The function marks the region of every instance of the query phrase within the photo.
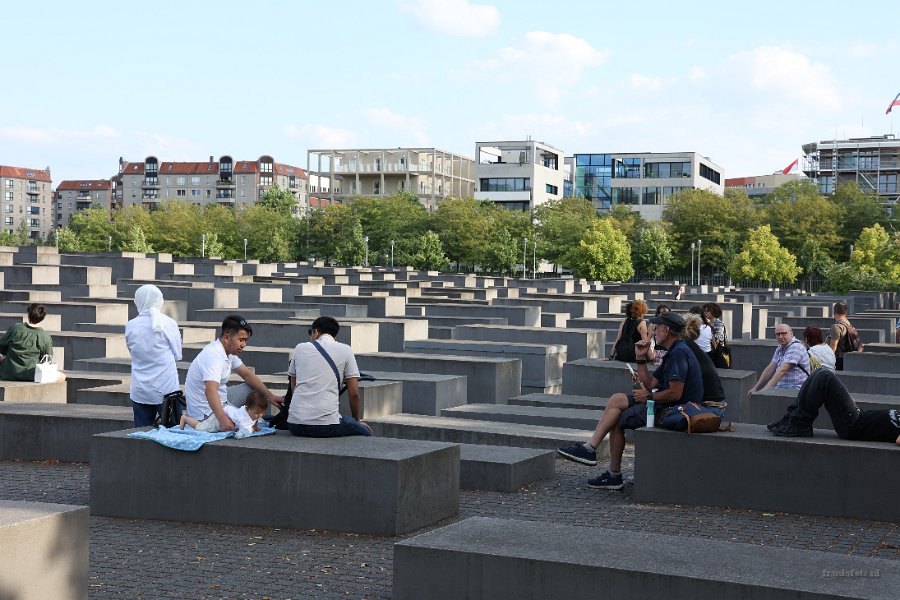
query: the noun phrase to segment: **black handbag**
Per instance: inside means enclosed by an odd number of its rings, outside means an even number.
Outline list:
[[[186,397],[181,390],[164,395],[163,400],[161,413],[157,421],[157,425],[167,428],[180,424],[180,417],[186,406]]]

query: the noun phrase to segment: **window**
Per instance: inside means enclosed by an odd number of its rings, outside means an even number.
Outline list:
[[[201,190],[197,189],[191,189],[191,196],[193,197],[197,197],[201,196]]]
[[[720,181],[720,174],[713,169],[701,163],[699,171],[700,176],[719,185]]]
[[[180,177],[176,177],[176,185],[184,185],[186,182],[186,178],[183,176],[178,176]]]
[[[34,206],[30,207],[30,214],[34,215],[38,215],[41,214],[41,208],[37,206]]]
[[[178,189],[176,192],[176,196],[179,197],[186,197],[186,190],[182,189]]]
[[[57,210],[62,210],[63,204],[62,202],[57,202]],[[10,212],[9,210],[8,212]]]
[[[643,191],[643,205],[656,205],[660,204],[660,192],[659,188],[655,187],[646,187]]]
[[[206,191],[206,196],[209,197],[211,196],[211,191],[212,190],[208,189]]]
[[[199,176],[192,176],[191,179],[191,185],[200,185],[201,181],[201,177]]]
[[[554,195],[558,195],[558,186],[555,186],[550,184],[546,184],[545,187],[545,192],[548,194]]]
[[[893,194],[897,192],[897,174],[891,174],[889,175],[879,175],[879,194]]]
[[[5,223],[7,226],[11,226],[14,225],[14,217],[10,216],[7,216],[5,219]]]
[[[613,204],[635,205],[640,203],[640,188],[612,188],[613,196]]]
[[[30,222],[30,226],[34,228],[39,227],[40,227],[40,220],[38,219],[31,219]]]
[[[522,191],[531,190],[531,184],[530,178],[482,178],[480,181],[480,191],[484,192],[493,191],[505,192]]]
[[[14,181],[11,179],[7,179],[6,182],[6,187],[12,189],[14,186]]]
[[[260,179],[260,185],[265,186],[271,186],[273,181],[273,180],[272,176],[261,176]]]
[[[14,193],[12,192],[7,192],[6,195],[6,199],[9,203],[10,202],[14,200]]]

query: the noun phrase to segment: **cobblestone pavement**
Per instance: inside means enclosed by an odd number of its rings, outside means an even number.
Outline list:
[[[391,597],[392,544],[400,539],[328,532],[249,528],[91,517],[90,598],[274,599],[327,598],[377,599]],[[630,485],[620,492],[590,490],[584,481],[597,470],[558,459],[555,479],[530,485],[515,493],[461,492],[459,516],[436,526],[476,515],[574,524],[584,526],[646,531],[778,547],[797,548],[900,560],[900,525],[882,522],[807,516],[746,510],[643,504],[633,501]],[[0,462],[0,499],[88,505],[89,499],[89,464]],[[632,475],[633,455],[629,444],[624,461],[626,476]]]

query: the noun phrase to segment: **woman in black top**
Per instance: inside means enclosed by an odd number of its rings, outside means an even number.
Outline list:
[[[695,314],[687,314],[684,319],[686,324],[682,333],[682,337],[697,359],[700,365],[704,389],[703,402],[725,402],[725,394],[716,368],[708,354],[701,349],[695,342],[700,333],[701,318]]]
[[[649,341],[648,325],[643,318],[648,310],[648,305],[642,300],[636,300],[626,304],[626,318],[620,325],[613,346],[613,353],[607,360],[616,360],[624,362],[635,362],[634,344],[643,341]]]

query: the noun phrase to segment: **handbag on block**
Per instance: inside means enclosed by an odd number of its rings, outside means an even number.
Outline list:
[[[59,378],[58,366],[49,355],[44,355],[38,363],[35,368],[34,383],[51,383],[56,382]]]

